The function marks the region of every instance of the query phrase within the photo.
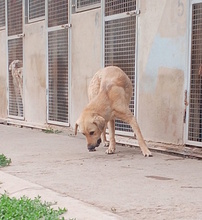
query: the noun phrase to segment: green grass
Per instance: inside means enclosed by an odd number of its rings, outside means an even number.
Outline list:
[[[44,133],[50,134],[54,133],[57,134],[62,133],[62,131],[51,129],[53,128],[50,128],[42,130]]]
[[[2,167],[9,166],[11,162],[11,159],[9,159],[3,154],[1,154],[0,157],[0,167]]]
[[[0,219],[11,220],[60,220],[64,220],[64,217],[59,216],[61,215],[67,211],[65,208],[61,209],[62,208],[55,209],[51,208],[51,206],[56,204],[44,202],[42,202],[40,197],[39,196],[33,199],[28,198],[24,196],[18,199],[14,198],[16,197],[11,198],[6,194],[8,193],[5,193],[1,195],[0,200]]]

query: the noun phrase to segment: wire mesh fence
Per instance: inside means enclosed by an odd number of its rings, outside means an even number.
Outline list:
[[[202,142],[202,3],[196,3],[198,4],[193,4],[192,11],[192,24],[191,55],[191,60],[190,81],[190,93],[189,114],[189,118],[188,139],[191,141]]]
[[[136,0],[105,0],[105,16],[115,15],[116,14],[120,14],[125,12],[129,12],[135,10],[136,10]]]
[[[20,34],[23,32],[23,2],[22,0],[18,0],[12,1],[14,0],[8,0],[7,3],[7,7],[8,27],[8,36],[10,36]]]
[[[23,43],[22,38],[18,38],[16,39],[8,40],[8,47],[9,73],[9,115],[12,116],[23,117],[24,113],[23,106]]]
[[[45,0],[29,0],[29,20],[35,19],[37,18],[44,17],[45,15]]]
[[[100,6],[101,0],[76,0],[76,11],[81,11],[94,8],[98,6]]]
[[[5,0],[0,0],[0,29],[4,27],[5,27]]]
[[[52,1],[48,1],[48,27],[52,27],[61,25],[69,23],[68,22],[68,1],[64,0],[50,0]]]
[[[69,30],[64,29],[62,30],[61,30],[49,32],[48,37],[48,44],[49,48],[48,52],[49,56],[48,62],[49,68],[48,85],[49,89],[49,104],[48,106],[49,110],[48,119],[52,121],[68,123],[68,61],[67,63],[68,58],[68,48],[67,31]]]
[[[131,98],[130,107],[131,110],[134,114],[134,109],[135,95],[134,90],[135,92],[135,56],[136,34],[136,16],[125,16],[124,18],[116,19],[111,18],[105,21],[105,66],[109,66],[112,65],[120,67],[128,76],[131,80],[133,85],[133,97]],[[120,13],[124,11],[135,9],[136,1],[105,1],[105,14],[110,15],[116,13]],[[116,130],[120,131],[129,132],[133,132],[130,126],[122,121],[116,120],[115,124]]]

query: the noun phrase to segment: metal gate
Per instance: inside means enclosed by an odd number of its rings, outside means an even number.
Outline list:
[[[48,14],[47,22],[48,38],[48,58],[47,62],[48,64],[48,68],[47,96],[47,106],[48,106],[47,110],[48,122],[55,124],[68,125],[69,108],[68,107],[69,100],[68,99],[69,95],[68,78],[68,50],[69,32],[68,28],[70,27],[69,23],[68,14],[68,0],[53,0],[49,1],[46,1],[46,6]]]
[[[132,82],[133,86],[133,96],[131,100],[130,107],[131,111],[135,114],[135,95],[136,85],[135,87],[136,79],[135,81],[136,76],[135,72],[136,72],[136,26],[137,21],[136,16],[138,13],[137,9],[136,0],[123,0],[121,1],[105,0],[102,5],[104,13],[104,66],[114,65],[119,67],[128,75]],[[116,131],[121,132],[121,134],[125,133],[128,134],[133,131],[129,125],[118,120],[116,120],[115,125]]]
[[[7,0],[6,5],[7,34],[8,56],[8,113],[9,117],[20,119],[24,118],[23,95],[23,35],[23,0]]]
[[[5,0],[0,0],[0,30],[5,28]]]
[[[190,13],[191,14],[190,19],[190,24],[191,28],[190,35],[190,44],[189,55],[190,59],[189,70],[189,87],[188,91],[189,97],[188,109],[187,138],[186,142],[191,145],[202,146],[202,1],[195,1],[197,0],[191,2]]]

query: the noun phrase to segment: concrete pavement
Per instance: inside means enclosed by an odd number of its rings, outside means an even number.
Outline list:
[[[73,137],[71,131],[66,129],[62,133],[56,134],[46,134],[40,130],[24,128],[19,128],[12,126],[0,125],[0,152],[12,159],[12,163],[10,167],[1,168],[0,177],[0,192],[8,191],[11,195],[16,196],[26,195],[32,197],[40,194],[45,201],[57,201],[60,207],[64,207],[68,209],[65,219],[74,218],[83,220],[84,219],[126,219],[130,220],[141,219],[195,219],[202,219],[202,161],[184,158],[153,152],[154,157],[150,158],[144,158],[140,152],[139,148],[117,145],[117,152],[113,155],[106,155],[104,147],[99,147],[96,152],[88,153],[84,137],[80,135]]]
[[[119,217],[111,213],[95,207],[89,204],[80,201],[70,197],[68,197],[54,191],[39,185],[30,182],[4,172],[0,171],[0,180],[2,181],[0,185],[0,193],[8,192],[10,197],[14,197],[19,198],[25,195],[28,197],[33,199],[38,196],[42,196],[41,197],[43,201],[57,203],[51,207],[57,209],[58,207],[67,209],[66,213],[62,215],[65,219],[79,219],[90,220],[99,219],[103,220],[107,219],[112,220],[120,219]]]

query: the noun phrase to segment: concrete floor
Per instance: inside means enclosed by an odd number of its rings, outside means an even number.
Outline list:
[[[70,197],[102,212],[110,214],[116,219],[126,219],[130,220],[143,219],[167,220],[172,219],[202,219],[202,161],[191,159],[186,159],[179,157],[153,152],[154,157],[148,158],[144,158],[138,148],[117,145],[117,154],[109,155],[104,154],[105,150],[101,145],[96,152],[87,152],[85,139],[82,135],[73,136],[69,133],[63,132],[59,134],[48,134],[39,130],[24,128],[19,128],[12,126],[0,125],[0,152],[13,160],[11,166],[0,169],[6,174],[9,174],[38,185],[55,192],[64,197]],[[74,216],[78,219],[85,219],[85,218]],[[109,219],[105,216],[103,219]]]

